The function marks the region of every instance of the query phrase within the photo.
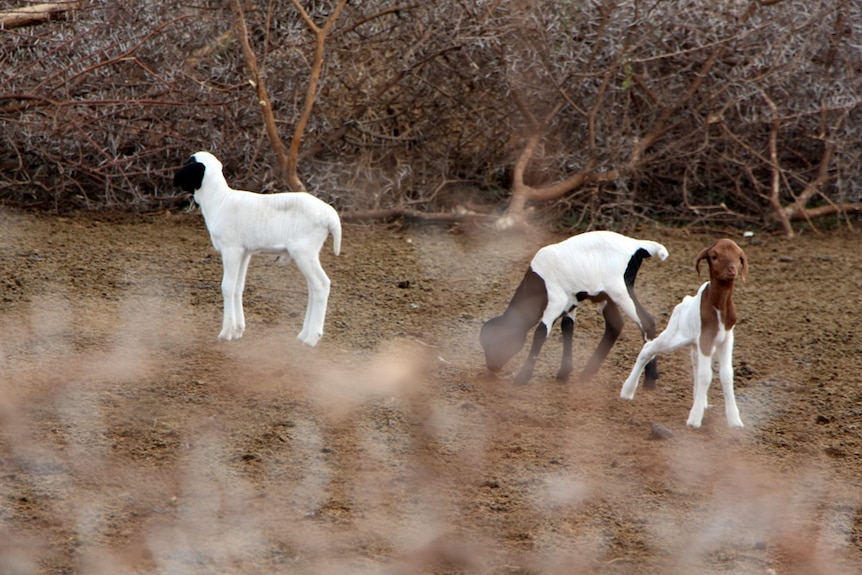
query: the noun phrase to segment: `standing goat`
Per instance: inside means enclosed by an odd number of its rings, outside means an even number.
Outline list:
[[[306,279],[308,286],[308,301],[302,330],[297,337],[305,344],[313,347],[322,336],[330,286],[330,281],[319,262],[319,253],[328,235],[332,233],[334,254],[339,255],[341,239],[341,221],[334,208],[312,195],[302,192],[295,193],[261,194],[231,189],[225,180],[219,160],[209,152],[196,152],[174,175],[174,185],[194,194],[194,199],[200,206],[214,247],[221,255],[224,269],[221,287],[224,301],[224,312],[222,329],[218,338],[228,340],[241,338],[245,327],[242,299],[248,266],[252,255],[270,252],[293,260]]]
[[[577,235],[562,242],[544,247],[536,253],[522,281],[503,315],[493,318],[483,325],[480,336],[488,369],[496,373],[523,348],[528,331],[538,322],[528,358],[514,381],[519,384],[527,384],[532,374],[537,358],[554,322],[560,317],[563,337],[563,357],[556,379],[566,382],[572,370],[572,343],[575,309],[581,301],[588,300],[601,304],[606,326],[604,335],[582,373],[580,378],[586,380],[595,374],[621,332],[624,321],[620,309],[638,325],[646,338],[655,337],[655,320],[638,301],[633,288],[637,273],[644,258],[656,255],[663,261],[669,256],[666,248],[657,242],[635,239],[608,231],[595,231]],[[654,387],[659,372],[653,360],[647,367],[647,386]]]
[[[633,400],[641,370],[660,353],[671,351],[684,346],[690,346],[694,375],[694,402],[687,421],[688,426],[697,428],[701,426],[704,411],[708,404],[707,394],[713,375],[712,361],[717,358],[720,381],[724,392],[726,418],[729,427],[743,428],[734,393],[732,357],[734,338],[733,328],[738,318],[732,296],[735,279],[739,276],[744,282],[748,273],[748,262],[742,249],[731,239],[719,239],[701,251],[696,260],[696,268],[699,274],[701,261],[707,261],[711,279],[702,285],[695,296],[687,296],[675,308],[665,330],[655,339],[645,343],[629,376],[621,389],[621,398]]]

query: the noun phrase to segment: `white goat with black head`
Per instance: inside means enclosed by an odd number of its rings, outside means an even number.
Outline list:
[[[199,204],[214,247],[221,255],[223,264],[222,292],[224,301],[223,323],[219,338],[227,340],[241,338],[245,327],[242,299],[248,267],[252,255],[270,253],[293,259],[308,283],[308,299],[304,323],[298,339],[310,346],[315,346],[322,336],[331,282],[319,262],[319,253],[328,235],[332,234],[334,254],[340,254],[341,222],[335,208],[305,192],[262,194],[232,189],[225,180],[219,160],[209,152],[196,152],[174,175],[174,185],[194,194],[195,201]]]
[[[534,369],[537,358],[554,322],[560,318],[563,337],[563,357],[556,379],[566,381],[573,369],[572,348],[575,309],[581,301],[588,300],[601,304],[606,326],[604,335],[581,374],[581,380],[587,380],[595,374],[622,331],[624,321],[621,310],[639,326],[645,339],[655,337],[655,320],[639,302],[634,291],[634,283],[643,259],[654,256],[664,261],[668,256],[667,248],[657,242],[632,238],[609,231],[595,231],[577,235],[559,243],[543,247],[535,255],[522,281],[503,315],[493,318],[484,324],[480,333],[480,341],[485,353],[486,365],[490,371],[497,372],[523,348],[529,330],[538,323],[528,358],[515,379],[516,384],[528,383]],[[653,360],[647,367],[647,387],[654,387],[659,373]]]
[[[699,428],[707,405],[707,393],[713,377],[712,366],[714,360],[718,360],[719,378],[724,392],[725,410],[728,427],[743,428],[734,393],[732,359],[734,340],[734,329],[737,319],[737,312],[732,297],[735,280],[740,277],[744,282],[748,274],[748,261],[742,249],[733,240],[722,238],[704,248],[696,257],[696,269],[699,275],[701,262],[706,261],[709,268],[710,280],[701,285],[695,296],[687,296],[675,307],[665,330],[656,338],[645,343],[628,378],[622,387],[621,398],[633,400],[641,370],[659,354],[671,351],[686,346],[690,347],[694,378],[694,400],[687,422],[687,426]]]

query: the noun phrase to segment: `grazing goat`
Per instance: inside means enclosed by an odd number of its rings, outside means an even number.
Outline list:
[[[699,274],[701,261],[707,261],[711,278],[699,288],[696,296],[687,296],[675,308],[665,330],[656,338],[645,343],[628,378],[622,387],[621,398],[629,400],[633,399],[641,370],[660,353],[671,351],[684,346],[690,346],[694,375],[694,402],[687,421],[688,426],[700,428],[707,403],[707,394],[713,375],[712,360],[717,359],[719,367],[719,377],[724,392],[726,418],[729,427],[743,428],[734,394],[732,358],[734,338],[733,328],[738,318],[732,296],[735,279],[739,276],[744,282],[748,273],[748,262],[742,249],[731,239],[720,239],[701,251],[696,259],[696,268]]]
[[[566,382],[572,370],[572,344],[575,310],[580,301],[588,300],[601,304],[606,326],[604,335],[582,373],[580,379],[587,380],[595,374],[620,334],[624,322],[620,309],[638,325],[646,338],[655,337],[655,320],[638,301],[633,288],[637,273],[644,258],[656,255],[663,261],[669,256],[665,246],[653,241],[639,240],[608,231],[595,231],[577,235],[559,243],[543,247],[535,255],[522,281],[503,315],[493,318],[484,324],[480,333],[480,341],[485,353],[486,365],[491,372],[498,372],[524,345],[528,331],[537,324],[528,358],[515,379],[518,384],[527,384],[532,374],[536,360],[554,322],[560,317],[563,337],[563,358],[556,379]],[[647,385],[654,387],[658,372],[655,360],[647,368]]]
[[[224,302],[223,327],[218,337],[227,340],[241,338],[245,327],[242,299],[248,267],[252,255],[264,253],[280,254],[280,258],[293,259],[306,279],[308,286],[308,299],[304,323],[298,339],[310,346],[315,346],[322,335],[330,287],[330,281],[319,262],[319,253],[328,235],[332,233],[334,254],[339,255],[341,239],[341,221],[335,209],[318,198],[303,192],[293,193],[261,194],[231,189],[225,180],[219,160],[209,152],[196,152],[174,175],[174,185],[194,194],[195,201],[200,205],[214,248],[221,254],[223,265],[223,278],[221,286]]]

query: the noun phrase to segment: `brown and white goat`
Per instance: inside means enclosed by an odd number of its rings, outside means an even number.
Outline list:
[[[719,367],[719,376],[725,399],[725,411],[728,427],[743,428],[734,393],[732,357],[734,338],[733,328],[737,320],[737,313],[732,297],[734,283],[737,278],[746,279],[748,272],[748,262],[742,249],[731,239],[719,239],[701,251],[696,260],[696,268],[699,275],[701,262],[706,260],[711,278],[701,286],[696,296],[687,296],[675,308],[665,330],[656,338],[645,343],[629,376],[621,389],[621,398],[633,400],[640,374],[646,364],[654,359],[658,354],[671,351],[684,346],[690,346],[694,375],[694,402],[687,421],[688,426],[697,428],[701,426],[704,411],[708,404],[707,393],[713,376],[712,369],[713,359],[717,360]]]
[[[654,241],[634,239],[611,231],[593,231],[574,236],[562,242],[541,248],[532,259],[530,266],[503,315],[493,318],[484,324],[480,333],[480,341],[485,353],[486,365],[490,371],[497,372],[522,349],[530,329],[537,324],[528,358],[515,379],[515,383],[524,384],[530,379],[539,353],[554,322],[560,318],[563,337],[563,359],[556,379],[566,381],[572,370],[572,343],[574,327],[574,312],[580,301],[587,300],[601,304],[606,326],[604,335],[582,373],[580,378],[588,379],[596,373],[623,329],[623,312],[640,327],[645,339],[655,337],[655,320],[638,301],[634,291],[634,282],[643,259],[654,256],[664,261],[669,254],[664,246]],[[654,387],[659,372],[654,361],[648,364],[645,387]]]

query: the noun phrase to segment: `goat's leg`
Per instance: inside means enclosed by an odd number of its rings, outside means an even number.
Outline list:
[[[732,428],[742,428],[743,424],[735,398],[733,376],[732,356],[733,342],[733,332],[731,331],[724,342],[717,348],[719,368],[719,376],[722,387],[724,397],[726,418],[728,426]]]
[[[298,337],[304,343],[314,347],[322,336],[331,283],[320,263],[319,259],[316,255],[312,257],[295,257],[296,264],[306,278],[309,294],[308,303],[303,328]]]
[[[223,298],[223,304],[224,308],[222,329],[218,337],[225,340],[231,340],[241,337],[242,333],[237,328],[236,304],[237,300],[236,295],[239,279],[239,273],[242,264],[243,252],[237,249],[222,249],[223,275],[221,287]]]
[[[316,304],[315,291],[311,284],[311,276],[312,272],[310,271],[313,266],[310,266],[306,260],[299,261],[295,259],[298,268],[306,279],[307,289],[307,299],[306,306],[302,328],[297,338],[304,343],[305,343],[309,333],[309,328],[311,321],[312,311]]]
[[[573,343],[574,319],[571,313],[563,314],[561,321],[561,328],[563,343],[563,353],[561,362],[561,366],[556,377],[557,381],[564,382],[568,380],[570,374],[573,369],[572,348]]]
[[[656,338],[656,327],[654,317],[646,311],[640,303],[635,298],[635,302],[638,312],[638,316],[641,321],[641,327],[645,341]],[[644,388],[652,390],[656,388],[656,382],[659,377],[659,373],[657,365],[658,358],[656,357],[645,365]]]
[[[656,343],[659,339],[655,339],[645,343],[642,348],[628,377],[624,383],[621,390],[621,398],[631,401],[634,397],[640,376],[646,365],[656,357],[657,353],[656,348],[661,345]]]
[[[522,385],[527,383],[531,377],[536,363],[537,358],[547,338],[548,332],[548,327],[543,321],[540,322],[535,331],[530,351],[525,363],[516,377],[514,381],[517,384]]]
[[[251,253],[244,253],[240,265],[237,277],[237,281],[235,293],[235,307],[237,338],[241,337],[246,326],[244,316],[243,297],[247,274],[248,269],[251,257]]]
[[[302,329],[296,338],[304,342],[308,335],[308,330],[311,323],[312,311],[316,303],[314,292],[309,285],[307,280],[307,300],[305,313],[302,328]]]
[[[633,289],[632,287],[628,291],[629,298],[620,298],[620,308],[639,326],[644,338],[644,342],[655,339],[656,335],[656,325],[654,317],[647,311],[639,301]],[[645,365],[644,389],[655,389],[657,380],[659,376],[657,365],[658,358],[656,356]]]
[[[699,350],[697,345],[690,346],[690,357],[692,369],[692,373],[696,375],[693,377],[693,388],[692,386],[693,394],[693,398],[697,392],[697,382],[696,373],[697,373],[699,357]],[[709,406],[707,397],[704,404],[704,409],[707,409]]]
[[[657,357],[655,357],[646,364],[644,372],[644,383],[643,385],[645,389],[654,390],[656,387],[656,382],[659,376],[657,365]]]
[[[702,420],[707,403],[707,398],[708,392],[712,378],[712,359],[710,355],[705,355],[699,350],[698,352],[694,376],[695,380],[694,401],[687,422],[688,427],[698,428],[701,426]]]
[[[666,330],[653,339],[644,344],[628,377],[621,390],[621,398],[629,400],[634,398],[635,393],[640,375],[647,364],[655,359],[659,354],[672,351],[690,343],[690,341],[681,336],[678,327],[678,319],[673,315]]]
[[[580,376],[581,380],[586,381],[593,377],[598,371],[602,363],[622,331],[624,321],[619,308],[612,300],[606,300],[602,311],[605,321],[605,331],[603,336]]]

